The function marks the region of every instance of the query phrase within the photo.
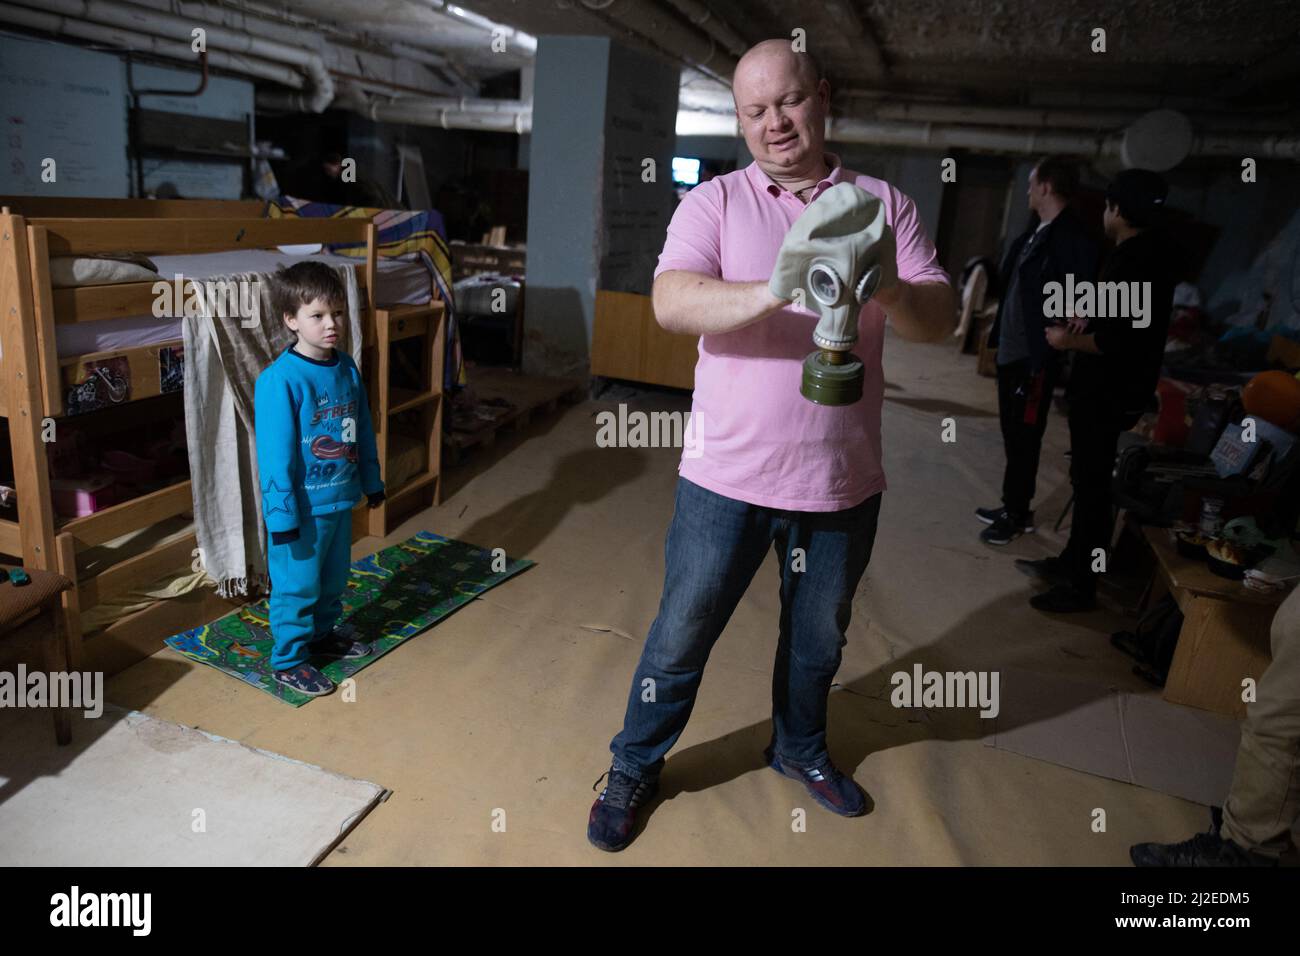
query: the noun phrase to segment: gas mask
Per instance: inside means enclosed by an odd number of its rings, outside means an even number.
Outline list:
[[[848,405],[862,397],[864,365],[851,351],[858,338],[858,318],[862,306],[880,289],[897,281],[896,251],[892,230],[886,222],[883,203],[876,197],[851,183],[839,183],[814,200],[794,223],[783,241],[768,287],[774,294],[818,313],[820,317],[812,338],[817,349],[805,358],[800,392],[806,399],[822,405]]]

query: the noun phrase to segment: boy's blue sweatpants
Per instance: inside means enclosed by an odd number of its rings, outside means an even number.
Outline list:
[[[274,645],[271,660],[273,669],[284,670],[305,663],[311,655],[310,645],[316,638],[326,636],[342,613],[341,598],[347,582],[350,563],[352,510],[345,509],[336,513],[320,516],[302,515],[298,539],[286,544],[270,544],[268,558],[271,581],[269,616]]]

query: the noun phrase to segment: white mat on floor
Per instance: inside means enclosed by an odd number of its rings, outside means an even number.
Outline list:
[[[317,861],[381,799],[384,788],[140,713],[105,707],[102,717],[92,720],[75,719],[73,743],[62,748],[55,745],[52,714],[44,710],[0,710],[0,865],[307,866]],[[200,809],[207,832],[195,832]]]
[[[1206,805],[1222,805],[1230,786],[1240,734],[1238,722],[1228,717],[1163,701],[1159,696],[1131,694],[1093,684],[1027,671],[1003,669],[1001,673],[1001,707],[995,732],[985,739],[986,745],[1125,782]]]

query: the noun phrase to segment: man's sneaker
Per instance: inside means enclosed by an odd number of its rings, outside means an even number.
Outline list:
[[[590,809],[587,834],[589,841],[598,848],[612,852],[620,851],[631,842],[638,810],[654,796],[658,788],[658,780],[639,780],[612,768],[593,784],[593,791],[607,776],[608,782]]]
[[[1017,538],[1024,533],[1033,532],[1032,516],[1024,517],[1013,516],[1004,509],[997,519],[992,522],[988,528],[981,532],[980,539],[984,542],[991,545],[1004,545]]]
[[[1212,824],[1209,830],[1180,843],[1169,844],[1143,843],[1130,847],[1130,857],[1135,866],[1142,867],[1272,867],[1278,865],[1278,861],[1272,857],[1245,849],[1231,840],[1222,837],[1219,831],[1219,816],[1212,813]]]
[[[372,645],[356,640],[336,629],[317,637],[310,645],[310,652],[321,657],[345,660],[354,660],[369,656],[372,652]]]
[[[274,679],[298,692],[312,697],[321,696],[331,693],[336,686],[331,679],[310,664],[304,664],[285,670],[272,671]]]
[[[851,817],[862,816],[866,811],[866,795],[853,779],[842,774],[829,760],[815,768],[803,769],[787,766],[775,754],[770,744],[763,754],[769,767],[784,776],[801,781],[815,800],[821,805],[832,812],[842,816]]]
[[[1037,560],[1016,559],[1014,563],[1017,569],[1031,577],[1052,584],[1067,584],[1070,580],[1069,568],[1060,557],[1049,557]]]
[[[1095,596],[1084,594],[1069,584],[1056,584],[1047,591],[1031,597],[1029,604],[1037,610],[1055,613],[1070,613],[1090,611],[1098,607]]]
[[[1008,512],[1004,505],[993,508],[977,508],[975,512],[978,519],[986,524],[992,524]],[[1033,512],[1029,511],[1024,521],[1023,532],[1032,533],[1036,530],[1033,524]]]

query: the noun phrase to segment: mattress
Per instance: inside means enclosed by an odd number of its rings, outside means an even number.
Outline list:
[[[57,353],[61,357],[150,345],[181,339],[181,318],[160,318],[148,315],[56,325]],[[151,257],[158,268],[161,279],[170,281],[178,274],[190,279],[203,279],[239,273],[272,273],[279,267],[306,261],[319,261],[334,265],[361,266],[357,259],[323,253],[310,256],[290,255],[274,250],[249,249],[229,252]],[[377,262],[374,296],[376,301],[388,304],[421,304],[430,300],[430,280],[428,271],[418,262],[379,258]]]

